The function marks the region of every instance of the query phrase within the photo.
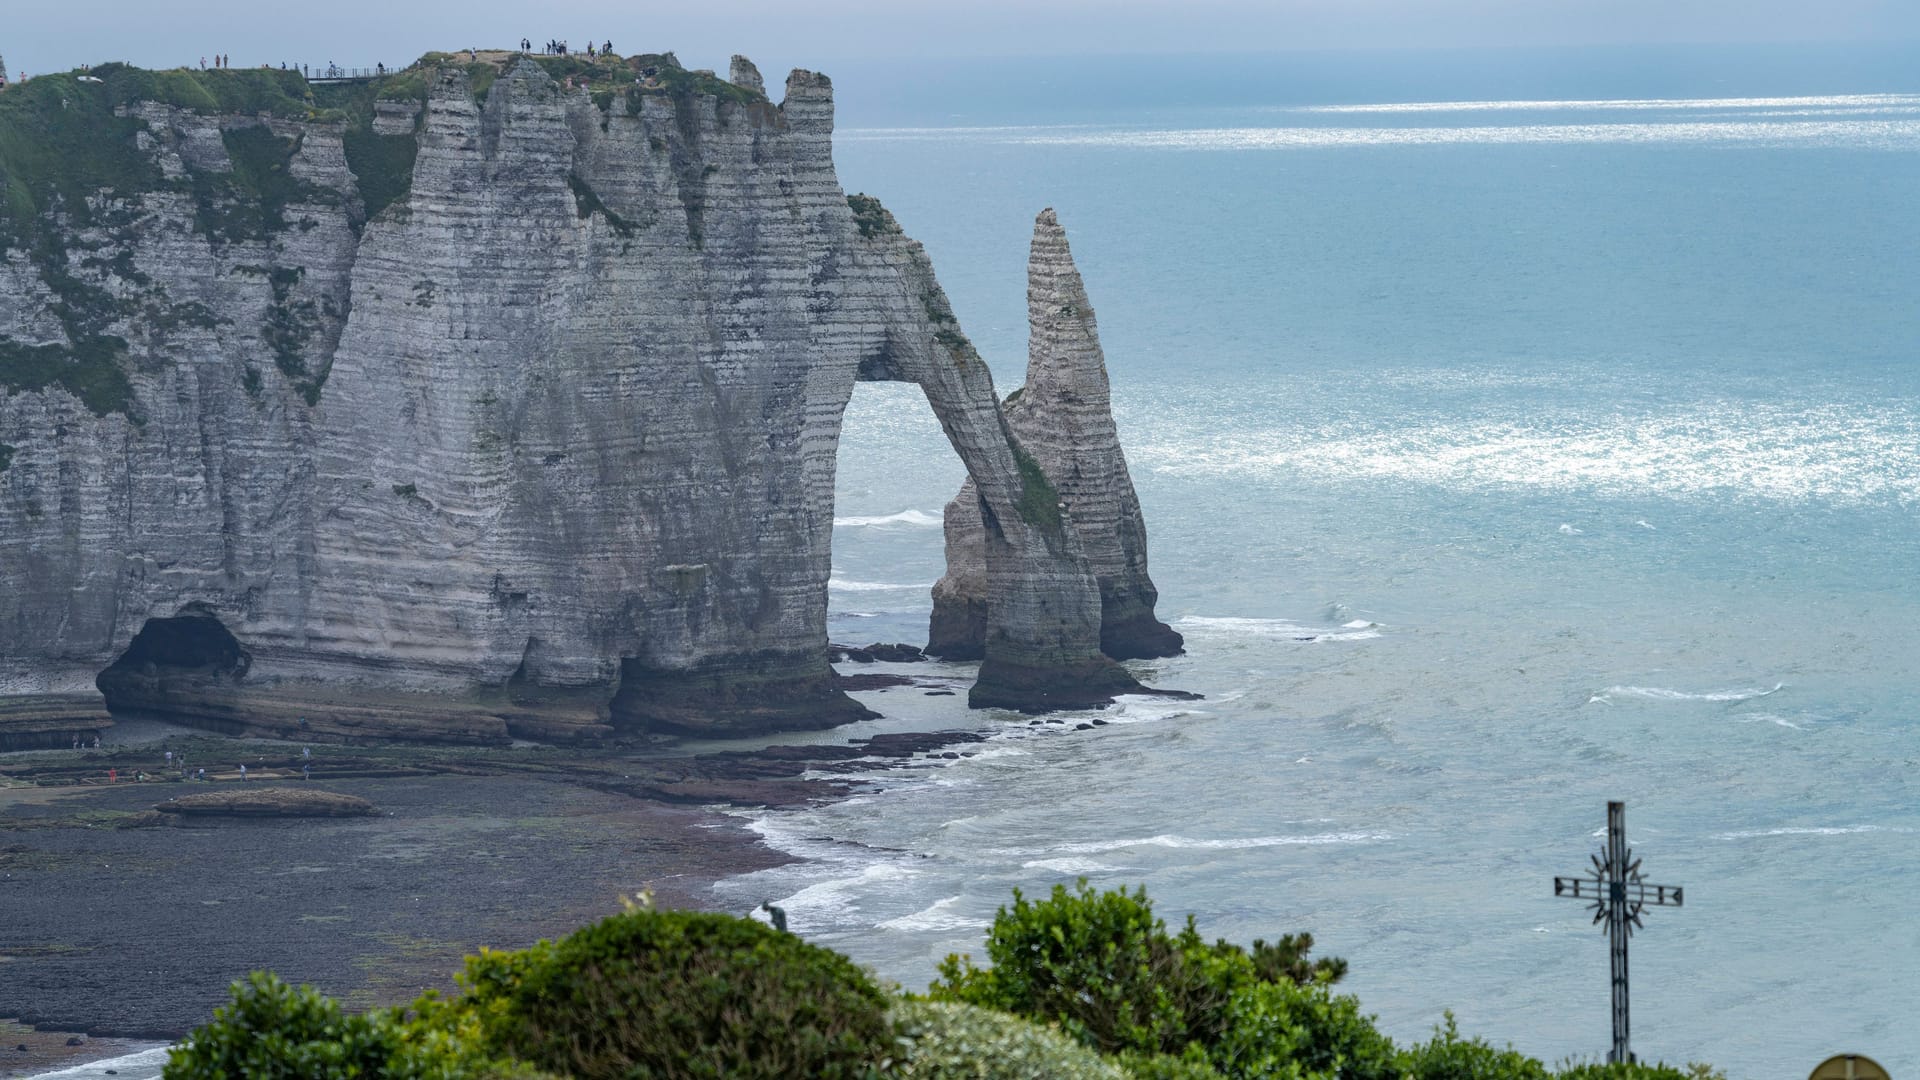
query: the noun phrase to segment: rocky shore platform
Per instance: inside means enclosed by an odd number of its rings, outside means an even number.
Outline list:
[[[651,887],[663,907],[712,907],[714,881],[788,861],[749,834],[723,807],[794,806],[844,797],[863,786],[862,774],[926,755],[956,755],[984,736],[969,732],[918,733],[676,756],[663,744],[597,748],[314,745],[227,738],[145,721],[139,741],[127,743],[129,724],[114,728],[103,750],[35,750],[0,755],[0,1018],[63,1038],[19,1037],[42,1062],[72,1033],[92,1038],[173,1039],[208,1019],[232,981],[259,967],[320,988],[356,1008],[405,1002],[428,988],[451,989],[463,956],[482,946],[517,949],[619,910],[619,898]]]

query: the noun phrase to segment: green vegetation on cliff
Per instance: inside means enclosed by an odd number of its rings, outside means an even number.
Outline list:
[[[868,239],[878,236],[900,234],[902,230],[896,221],[877,198],[861,193],[847,195],[846,200],[853,215],[855,224],[861,236]]]
[[[0,335],[0,386],[11,392],[35,391],[58,385],[80,399],[98,417],[129,410],[133,392],[124,365],[126,343],[122,338],[106,336],[85,336],[72,345],[24,345]]]
[[[568,173],[568,184],[575,198],[578,217],[585,219],[597,213],[605,217],[616,233],[623,237],[631,237],[635,230],[632,223],[606,206],[588,184],[575,173]]]
[[[1010,444],[1022,481],[1022,490],[1016,507],[1022,519],[1030,525],[1058,534],[1062,529],[1062,519],[1058,492],[1034,458],[1016,444]]]
[[[494,53],[463,62],[458,54],[429,54],[414,66],[373,80],[314,86],[298,71],[261,69],[147,70],[112,62],[81,72],[44,75],[0,92],[0,257],[22,252],[52,295],[46,309],[59,321],[65,341],[0,339],[0,390],[18,392],[63,386],[99,415],[122,411],[140,423],[129,366],[127,342],[190,327],[208,329],[221,321],[199,303],[178,304],[134,263],[144,195],[158,191],[187,196],[196,229],[217,247],[258,243],[315,224],[297,206],[338,204],[340,193],[299,179],[294,165],[309,131],[273,120],[338,124],[348,165],[370,220],[409,194],[418,147],[416,133],[379,134],[373,128],[382,101],[425,102],[435,67],[450,63],[466,69],[472,91],[481,98],[516,54]],[[684,128],[694,121],[693,96],[708,95],[729,103],[765,102],[764,96],[703,72],[688,72],[670,53],[625,57],[535,56],[548,74],[590,87],[603,109],[624,93],[629,114],[650,94],[672,97]],[[262,333],[275,363],[309,404],[316,404],[327,373],[306,355],[320,323],[317,308],[277,275],[295,271],[273,271],[273,297]],[[189,154],[183,171],[167,176],[150,140],[168,138],[134,115],[143,101],[217,117],[229,167],[198,166]],[[607,208],[583,181],[571,179],[582,217],[601,212],[621,236],[632,235],[634,224]],[[692,234],[699,243],[702,174],[682,180]],[[241,384],[252,397],[261,393],[260,368],[245,367]]]
[[[126,357],[127,342],[111,330],[122,319],[139,318],[161,333],[186,325],[208,326],[213,316],[197,304],[175,305],[137,269],[122,234],[137,221],[136,197],[155,190],[185,191],[194,199],[197,226],[216,242],[232,242],[288,227],[284,211],[289,202],[315,194],[290,176],[289,163],[298,145],[258,123],[222,132],[234,170],[230,173],[195,172],[171,182],[139,142],[146,125],[127,112],[135,102],[153,101],[201,113],[326,119],[313,105],[298,73],[259,70],[149,71],[115,63],[76,73],[41,76],[0,93],[0,251],[21,250],[54,296],[47,309],[61,323],[66,343],[36,344],[0,338],[0,387],[15,392],[63,386],[99,415],[125,411],[137,421]]]

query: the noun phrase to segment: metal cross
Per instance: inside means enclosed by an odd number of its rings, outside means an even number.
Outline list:
[[[1612,1045],[1607,1059],[1609,1063],[1631,1063],[1636,1060],[1629,1050],[1628,941],[1633,929],[1641,927],[1644,906],[1682,906],[1682,887],[1645,884],[1640,872],[1640,864],[1626,844],[1623,801],[1608,802],[1607,845],[1591,858],[1592,870],[1584,877],[1554,877],[1555,895],[1591,901],[1595,924],[1604,924],[1610,939],[1611,973]]]

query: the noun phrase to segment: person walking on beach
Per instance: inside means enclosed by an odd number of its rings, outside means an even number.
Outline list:
[[[240,778],[243,782],[248,779],[247,768],[244,763],[239,765],[239,772]]]

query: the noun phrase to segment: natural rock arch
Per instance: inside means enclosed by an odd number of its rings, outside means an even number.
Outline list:
[[[148,617],[216,619],[251,662],[188,678],[167,664],[146,696],[199,723],[262,734],[473,741],[604,736],[616,729],[730,734],[837,724],[865,712],[836,688],[825,650],[834,467],[840,417],[857,379],[899,379],[919,384],[971,477],[980,525],[981,666],[974,704],[1042,708],[1100,702],[1137,684],[1102,651],[1104,587],[1039,447],[1025,448],[920,249],[879,204],[841,190],[831,162],[832,86],[822,74],[794,71],[775,105],[742,61],[729,87],[696,72],[659,91],[630,83],[612,96],[559,85],[533,58],[516,58],[478,101],[466,70],[430,72],[422,98],[380,103],[370,131],[412,146],[411,166],[375,199],[337,125],[272,119],[294,186],[273,235],[212,234],[177,183],[112,193],[116,212],[70,240],[119,254],[69,269],[105,297],[139,287],[162,291],[180,312],[167,335],[143,332],[127,305],[102,309],[95,332],[123,342],[124,401],[86,401],[58,383],[8,389],[0,408],[0,680],[0,716],[81,689],[106,667],[120,701],[139,696],[130,669],[115,664]],[[262,120],[140,100],[109,120],[141,129],[123,148],[156,176],[224,176]],[[49,286],[31,264],[0,266],[0,337],[59,351],[83,344],[36,314]]]

